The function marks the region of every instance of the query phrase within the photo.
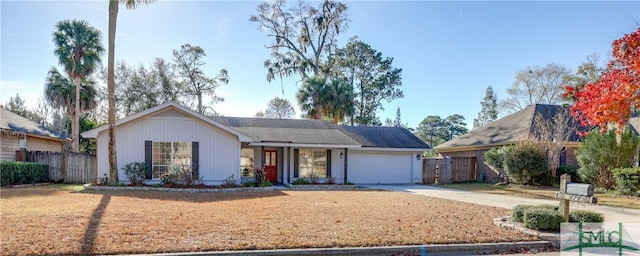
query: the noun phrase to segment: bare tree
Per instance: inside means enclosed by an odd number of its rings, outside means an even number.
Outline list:
[[[571,74],[570,69],[564,66],[552,63],[545,67],[533,66],[520,71],[516,74],[514,83],[511,87],[507,89],[507,95],[505,99],[500,102],[501,111],[505,114],[509,114],[523,109],[530,105],[537,104],[560,104],[566,102],[562,97],[564,90],[563,85],[566,84]]]
[[[533,138],[539,142],[543,146],[547,153],[547,158],[552,177],[555,177],[557,168],[560,164],[560,155],[565,151],[565,147],[572,137],[576,135],[578,124],[572,117],[568,106],[561,106],[555,113],[548,113],[547,118],[541,113],[536,113],[533,123],[532,130]]]
[[[274,38],[273,42],[265,47],[272,50],[271,59],[265,61],[264,66],[267,70],[267,81],[271,81],[278,77],[288,77],[298,73],[302,82],[308,78],[322,74],[328,75],[331,67],[328,63],[328,56],[336,51],[336,37],[347,28],[347,22],[346,5],[330,0],[326,0],[317,8],[301,1],[295,7],[287,8],[285,0],[277,0],[273,2],[264,2],[257,7],[257,14],[251,15],[250,21],[259,23],[259,29],[267,32],[268,36]]]
[[[273,118],[284,119],[291,118],[295,115],[295,111],[290,102],[286,99],[277,97],[268,102],[268,107],[264,113],[262,117]]]

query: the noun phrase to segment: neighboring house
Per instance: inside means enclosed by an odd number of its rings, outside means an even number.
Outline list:
[[[533,105],[474,130],[453,139],[434,148],[443,156],[460,157],[471,157],[476,158],[476,179],[483,173],[488,180],[496,181],[500,179],[499,174],[486,165],[484,161],[484,153],[489,149],[517,143],[533,136],[534,122],[534,116],[539,113],[546,119],[550,119],[565,106],[538,104]],[[575,155],[575,150],[580,146],[580,138],[576,132],[570,138],[565,147],[565,150],[561,153],[560,160],[561,165],[577,165],[577,161]]]
[[[420,183],[422,178],[422,153],[430,147],[403,128],[339,126],[320,120],[248,118],[230,117],[206,117],[176,103],[166,103],[116,121],[116,138],[118,167],[122,168],[126,164],[132,162],[146,162],[151,168],[146,177],[151,183],[160,182],[161,176],[176,168],[185,168],[190,170],[206,184],[220,184],[227,178],[233,176],[244,181],[253,179],[253,168],[264,167],[268,181],[288,184],[299,178],[316,176],[321,180],[331,176],[338,182],[351,182],[361,184],[397,184]],[[99,176],[108,173],[107,125],[81,134],[86,138],[96,138]],[[120,182],[127,182],[124,173],[120,168],[119,176]]]
[[[21,150],[20,146],[21,140],[27,151],[41,151],[62,152],[64,148],[64,144],[72,140],[63,135],[54,132],[48,129],[43,127],[36,123],[14,113],[0,106],[0,160],[16,160],[16,151]]]

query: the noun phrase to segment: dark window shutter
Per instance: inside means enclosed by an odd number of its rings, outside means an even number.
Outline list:
[[[326,177],[331,177],[331,150],[327,150],[326,165]]]
[[[199,142],[192,142],[192,177],[199,180],[200,176],[199,175]]]
[[[153,149],[153,145],[152,141],[145,141],[145,167],[146,165],[145,172],[145,179],[152,179],[152,173]]]
[[[299,172],[299,149],[294,149],[294,178],[298,178]]]

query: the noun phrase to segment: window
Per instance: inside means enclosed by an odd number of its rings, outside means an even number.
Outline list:
[[[191,171],[192,161],[192,142],[153,142],[152,151],[153,152],[152,159],[152,179],[158,179],[174,170],[184,170]]]
[[[241,171],[241,176],[244,177],[253,177],[254,175],[254,149],[252,148],[242,148],[241,151],[241,161],[240,165]]]
[[[312,175],[315,175],[320,178],[326,178],[327,174],[327,150],[304,149],[300,149],[299,152],[299,167],[298,165],[299,170],[298,177],[308,177]]]

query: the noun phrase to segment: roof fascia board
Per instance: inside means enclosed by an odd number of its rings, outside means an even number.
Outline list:
[[[250,146],[257,146],[278,147],[289,147],[310,148],[361,148],[361,146],[359,145],[351,145],[329,144],[315,144],[293,143],[282,143],[260,142],[251,142],[247,145]]]
[[[362,148],[358,148],[357,151],[384,151],[403,152],[419,152],[431,150],[427,148],[395,148],[375,147],[360,147]]]

